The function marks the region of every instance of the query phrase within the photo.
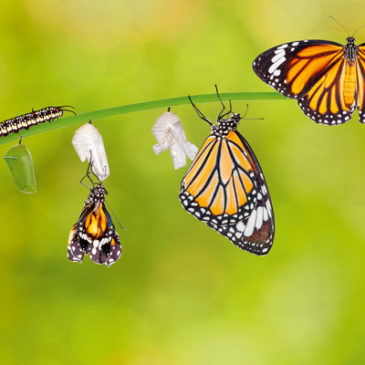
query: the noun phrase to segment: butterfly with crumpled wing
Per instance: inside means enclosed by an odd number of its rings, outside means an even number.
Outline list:
[[[68,246],[67,251],[68,259],[73,262],[82,262],[85,254],[88,254],[93,262],[99,264],[105,264],[108,268],[120,258],[122,251],[119,236],[115,228],[111,217],[105,205],[105,196],[107,192],[101,181],[96,186],[92,181],[89,174],[91,164],[89,164],[88,171],[85,177],[88,177],[92,184],[89,195],[84,204],[84,207],[77,222],[73,226],[69,235]]]

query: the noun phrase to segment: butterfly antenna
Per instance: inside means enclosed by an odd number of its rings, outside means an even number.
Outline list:
[[[221,118],[222,118],[230,114],[231,112],[232,114],[232,103],[230,98],[229,100],[230,107],[229,111],[222,115],[221,114]]]
[[[195,111],[200,118],[205,121],[210,125],[212,125],[212,124],[204,115],[196,106],[193,102],[189,94],[188,97]]]
[[[352,36],[353,38],[357,32],[362,28],[365,26],[365,24],[362,24],[361,26],[356,29]]]
[[[216,83],[215,85],[216,93],[216,94],[222,106],[222,109],[218,116],[218,120],[220,120],[222,117],[222,115],[225,109],[225,106],[219,94],[218,88]],[[225,113],[224,115],[226,115]]]
[[[245,118],[248,113],[248,109],[249,107],[247,103],[246,105],[246,110],[244,114],[241,118],[245,120],[264,120],[264,118],[263,117],[259,118]]]
[[[348,36],[350,36],[350,34],[346,28],[338,21],[332,16],[330,15],[329,17],[333,20],[343,29],[344,29]]]
[[[105,203],[108,209],[109,209],[113,216],[116,221],[122,230],[126,230],[126,228],[122,226],[116,215],[112,209],[109,203],[105,201]]]
[[[243,116],[242,115],[242,119],[245,119],[246,115],[247,117],[248,112],[248,108],[249,108],[248,104],[246,104],[246,110]]]

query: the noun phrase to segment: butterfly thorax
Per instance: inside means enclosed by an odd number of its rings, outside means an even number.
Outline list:
[[[107,194],[106,189],[100,184],[99,184],[91,190],[87,199],[85,202],[85,205],[89,205],[89,204],[97,202],[102,203],[105,201],[105,194]]]
[[[229,132],[233,130],[234,131],[236,130],[238,125],[241,118],[239,113],[233,113],[230,118],[226,119],[218,119],[217,121],[217,125],[213,125],[211,126],[211,130],[212,134],[219,138],[222,138],[228,135]]]
[[[353,37],[348,37],[347,39],[347,43],[344,47],[344,55],[347,61],[353,63],[355,62],[358,56],[358,48],[355,44],[355,38]]]

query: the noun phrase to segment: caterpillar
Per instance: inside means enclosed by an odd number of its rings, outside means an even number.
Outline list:
[[[51,106],[35,111],[34,110],[30,113],[23,114],[13,118],[4,121],[0,123],[0,137],[6,136],[12,133],[17,133],[24,129],[28,129],[32,126],[40,124],[48,121],[50,122],[63,116],[64,111],[70,112],[76,115],[75,111],[71,109],[74,107],[67,105],[55,107]],[[66,108],[72,108],[70,109],[64,109]]]

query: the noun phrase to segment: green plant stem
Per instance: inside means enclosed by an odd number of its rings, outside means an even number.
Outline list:
[[[170,106],[174,106],[191,104],[187,96],[181,97],[158,100],[126,105],[89,112],[77,115],[67,116],[54,121],[33,126],[27,130],[23,130],[17,134],[13,133],[5,137],[0,137],[0,145],[14,140],[18,140],[20,136],[24,137],[56,129],[88,122],[90,120],[95,120],[115,116],[123,114],[160,108],[167,108]],[[285,100],[285,97],[278,93],[274,92],[238,92],[236,93],[224,93],[220,94],[222,100],[239,100],[243,101],[256,100]],[[218,102],[216,94],[205,94],[201,95],[190,96],[196,104],[211,102]]]

